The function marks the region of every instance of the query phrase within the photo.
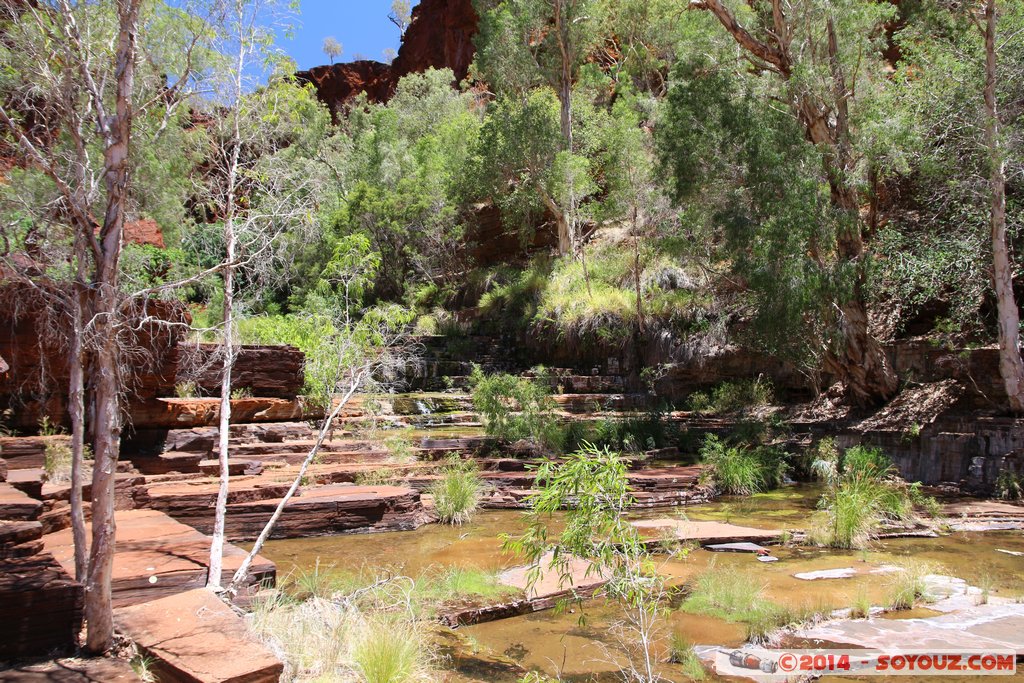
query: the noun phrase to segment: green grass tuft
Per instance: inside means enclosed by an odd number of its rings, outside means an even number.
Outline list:
[[[688,680],[699,681],[705,680],[708,672],[694,650],[693,645],[684,637],[676,633],[672,633],[669,646],[669,662],[679,664]]]
[[[462,466],[456,466],[449,469],[442,474],[441,478],[429,488],[434,501],[434,507],[437,512],[442,523],[461,525],[470,519],[478,507],[483,485],[476,471]]]
[[[410,622],[382,615],[376,615],[367,619],[360,630],[351,654],[353,664],[364,683],[410,683],[430,680],[430,662],[428,648],[424,646],[425,636],[418,626]]]
[[[707,475],[722,493],[737,495],[747,495],[777,487],[782,483],[786,470],[785,454],[776,448],[769,446],[728,446],[715,435],[709,434],[705,439],[701,452],[702,461],[707,467]]]

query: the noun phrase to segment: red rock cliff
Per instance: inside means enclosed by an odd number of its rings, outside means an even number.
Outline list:
[[[451,68],[458,82],[465,78],[474,56],[473,38],[477,31],[478,19],[471,0],[422,0],[413,10],[410,24],[405,34],[397,56],[391,65],[369,60],[320,66],[296,74],[299,81],[313,83],[319,97],[331,110],[333,115],[338,115],[349,100],[364,91],[371,102],[386,102],[393,93],[398,81],[407,74],[422,72],[429,68]]]

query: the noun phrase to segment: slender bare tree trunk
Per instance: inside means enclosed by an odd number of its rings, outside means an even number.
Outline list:
[[[114,116],[105,116],[102,102],[93,102],[98,114],[98,121],[105,138],[104,159],[104,185],[106,192],[106,210],[100,234],[91,320],[97,340],[94,388],[96,419],[94,427],[94,462],[92,484],[92,540],[85,590],[85,615],[88,625],[86,647],[93,653],[108,651],[113,641],[111,588],[116,529],[114,514],[115,475],[119,452],[122,425],[120,399],[121,388],[118,320],[119,308],[118,274],[129,181],[129,147],[132,122],[132,102],[136,49],[136,33],[141,0],[119,0],[117,6],[119,26],[115,59],[116,90]]]
[[[223,560],[223,551],[229,488],[229,449],[232,381],[231,377],[236,351],[234,344],[234,283],[237,237],[235,226],[237,180],[241,147],[240,113],[238,109],[242,93],[242,81],[245,64],[246,41],[240,37],[233,81],[235,105],[232,115],[231,152],[229,159],[225,204],[224,236],[226,248],[226,259],[224,271],[224,287],[222,353],[223,357],[219,422],[219,486],[215,509],[215,522],[211,542],[210,558],[207,581],[207,588],[220,591]],[[241,22],[241,2],[238,6]]]
[[[77,233],[75,239],[76,278],[73,283],[71,296],[72,334],[69,364],[69,413],[72,427],[71,442],[72,456],[70,502],[72,536],[74,545],[75,579],[83,583],[86,579],[88,567],[87,534],[83,506],[82,487],[85,435],[84,367],[85,359],[84,342],[83,297],[82,288],[85,277],[85,253],[84,242]]]
[[[566,23],[564,3],[571,0],[554,0],[553,5],[555,27],[560,54],[560,63],[557,87],[557,94],[560,105],[560,127],[566,152],[572,153],[574,148],[572,118],[572,56],[570,40],[570,28]],[[577,227],[575,223],[573,200],[569,199],[569,206],[561,207],[559,225],[559,255],[575,254],[577,249]],[[573,189],[569,188],[571,194]]]
[[[210,558],[207,582],[207,587],[213,590],[219,590],[221,586],[224,538],[226,519],[226,509],[229,491],[229,446],[231,413],[232,373],[235,359],[233,302],[234,272],[233,262],[235,258],[236,240],[233,225],[233,218],[229,218],[225,223],[226,252],[228,265],[224,271],[224,289],[222,353],[223,359],[218,437],[219,483],[218,494],[215,507],[215,522],[211,542]]]
[[[996,38],[997,30],[996,0],[986,0],[984,41],[986,55],[984,97],[986,112],[985,138],[989,153],[991,205],[990,223],[993,258],[993,280],[997,303],[1000,370],[1011,410],[1016,413],[1024,412],[1024,362],[1021,357],[1020,340],[1020,316],[1013,289],[1013,272],[1007,240],[1006,213],[1006,179],[996,92],[997,66]]]
[[[366,370],[357,373],[352,379],[346,391],[337,404],[326,416],[321,424],[316,440],[307,455],[287,492],[279,502],[274,512],[261,532],[248,554],[234,574],[231,582],[225,592],[229,598],[236,595],[247,579],[252,562],[272,533],[284,509],[297,491],[309,466],[314,460],[332,428],[334,421],[362,383]]]

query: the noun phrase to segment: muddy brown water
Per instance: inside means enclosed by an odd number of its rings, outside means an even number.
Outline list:
[[[1001,552],[997,549],[1024,552],[1024,533],[1005,531],[952,534],[934,538],[906,538],[877,541],[867,552],[797,547],[772,548],[779,561],[763,564],[747,553],[716,553],[697,548],[682,557],[659,556],[660,569],[672,584],[686,584],[713,565],[759,585],[768,600],[793,607],[812,607],[819,610],[847,607],[863,595],[875,605],[883,604],[890,587],[888,577],[871,571],[910,560],[927,563],[935,572],[960,577],[974,585],[987,586],[995,595],[1024,596],[1024,558]],[[449,659],[454,669],[449,680],[516,681],[516,674],[497,668],[481,679],[475,652],[494,653],[527,668],[569,681],[621,680],[620,667],[626,659],[615,625],[622,619],[619,606],[593,599],[571,611],[547,611],[460,628],[462,651]],[[496,572],[522,562],[502,551],[501,533],[516,534],[524,529],[523,513],[515,511],[482,511],[463,527],[428,525],[415,531],[269,541],[262,554],[276,562],[282,575],[294,568],[309,569],[318,563],[349,571],[387,569],[416,576],[431,568],[453,566]],[[645,511],[642,516],[684,514],[691,520],[714,520],[761,528],[805,528],[821,491],[816,486],[796,485],[766,494],[728,498],[684,509]],[[674,610],[665,618],[656,649],[664,656],[672,633],[692,643],[734,647],[743,643],[747,634],[743,624]],[[851,567],[858,572],[853,578],[806,580],[797,579],[793,574]],[[661,674],[671,681],[688,680],[677,666],[663,665]],[[928,617],[927,607],[909,612],[889,614],[887,618]]]

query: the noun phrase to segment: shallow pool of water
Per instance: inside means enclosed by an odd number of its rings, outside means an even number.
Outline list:
[[[796,547],[773,547],[772,552],[780,561],[764,564],[748,553],[716,553],[697,548],[682,556],[658,556],[659,569],[673,584],[685,587],[697,576],[713,567],[759,586],[768,600],[787,606],[826,610],[846,607],[866,597],[873,605],[884,605],[893,579],[884,572],[886,567],[911,561],[927,563],[933,572],[962,577],[972,584],[987,587],[996,595],[1024,597],[1024,558],[998,551],[1024,552],[1024,534],[1016,531],[953,534],[937,538],[905,538],[877,541],[868,552]],[[524,515],[517,511],[482,511],[463,527],[428,525],[416,531],[270,541],[262,554],[276,562],[282,576],[294,567],[308,568],[317,563],[351,571],[385,568],[415,576],[435,566],[456,566],[495,571],[522,563],[502,550],[501,533],[517,534],[524,529]],[[623,619],[620,606],[593,599],[582,607],[587,619],[581,624],[579,607],[570,612],[545,611],[459,629],[471,649],[450,660],[455,668],[466,668],[459,680],[517,680],[513,674],[493,669],[482,679],[470,670],[482,666],[471,650],[490,651],[564,681],[621,680],[619,669],[628,659],[615,628]],[[819,487],[794,485],[772,493],[721,499],[713,503],[677,509],[642,511],[641,517],[684,515],[691,520],[713,520],[763,528],[802,528],[816,509]],[[693,643],[737,647],[747,638],[744,624],[674,610],[663,621],[656,648],[663,659],[672,635]],[[852,578],[801,580],[794,574],[852,568]],[[686,680],[678,666],[662,665],[662,674],[671,681]]]

